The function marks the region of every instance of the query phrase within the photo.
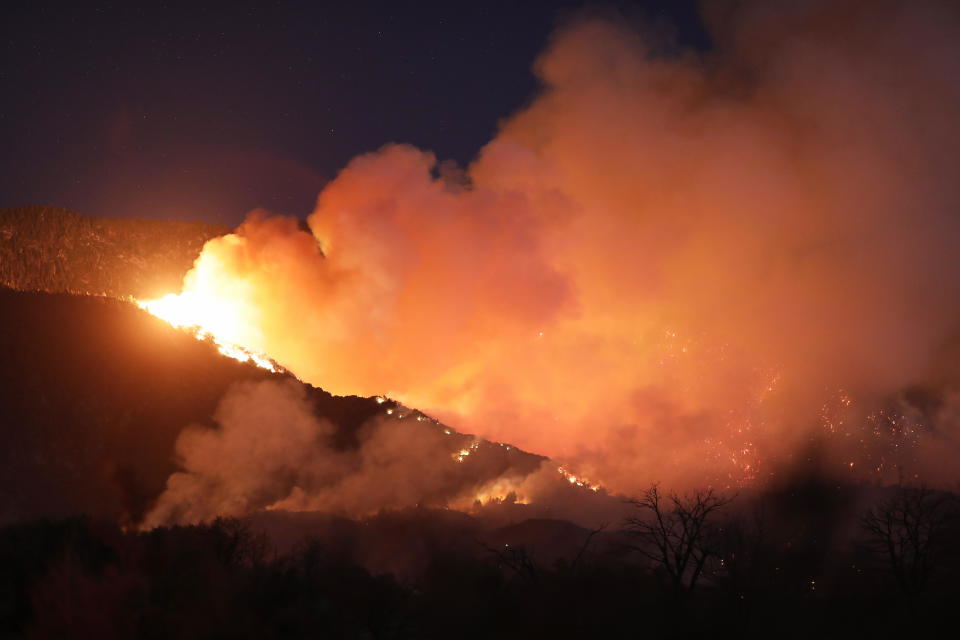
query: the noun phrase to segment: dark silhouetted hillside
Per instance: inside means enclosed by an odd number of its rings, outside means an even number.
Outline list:
[[[85,513],[108,518],[138,517],[149,500],[160,492],[173,468],[173,444],[178,434],[188,423],[208,421],[225,390],[237,380],[264,378],[271,374],[220,356],[213,347],[172,328],[126,302],[106,298],[19,292],[0,289],[0,402],[0,439],[0,518],[7,521],[31,517]]]
[[[191,267],[206,241],[229,231],[225,228],[194,222],[120,219],[109,219],[81,215],[61,208],[32,206],[0,209],[0,284],[19,290],[78,293],[119,297],[132,296],[148,298],[179,290],[184,276]]]
[[[276,374],[221,356],[214,347],[168,325],[127,302],[101,297],[0,290],[0,442],[0,522],[84,514],[120,521],[138,522],[174,470],[174,444],[181,431],[190,424],[213,426],[212,417],[223,395],[238,382],[285,378],[288,374]],[[446,456],[437,463],[451,465],[450,487],[437,498],[491,479],[510,467],[522,474],[535,470],[543,459],[524,452],[481,442],[467,462],[457,465]],[[356,446],[360,425],[396,405],[367,398],[334,396],[307,385],[308,399],[317,415],[336,426],[332,444],[345,450]],[[442,430],[442,424],[406,419],[407,429]],[[448,439],[452,451],[470,438],[454,433]]]

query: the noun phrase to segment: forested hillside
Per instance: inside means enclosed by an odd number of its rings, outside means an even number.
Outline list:
[[[0,523],[81,514],[130,523],[138,523],[178,466],[174,443],[184,428],[194,424],[217,428],[210,419],[227,391],[243,384],[294,380],[288,374],[274,373],[221,356],[213,344],[197,340],[128,303],[110,298],[0,290],[0,442]],[[402,420],[403,413],[391,402],[380,403],[371,398],[334,396],[305,384],[305,397],[315,418],[331,423],[330,447],[343,451],[356,449],[358,431],[375,416],[396,421],[413,441],[442,442],[445,448],[437,454],[437,465],[448,470],[431,495],[439,505],[448,497],[489,481],[510,468],[521,474],[533,472],[544,458],[479,441],[466,463],[457,464],[449,453],[469,445],[471,437],[455,433],[439,436],[444,426],[414,419]]]
[[[18,208],[0,208],[0,284],[19,290],[78,293],[118,297],[131,296],[148,298],[179,290],[183,276],[190,268],[207,240],[225,233],[230,229],[195,222],[99,218],[79,214],[62,208],[33,206]]]

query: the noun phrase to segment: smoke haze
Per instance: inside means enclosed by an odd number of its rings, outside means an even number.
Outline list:
[[[583,498],[590,490],[571,486],[558,474],[556,466],[527,455],[523,460],[483,452],[476,439],[457,455],[465,437],[454,433],[420,414],[396,407],[363,423],[350,443],[338,442],[338,427],[318,417],[303,384],[290,379],[236,383],[223,397],[214,416],[215,428],[196,424],[181,431],[175,446],[181,470],[173,474],[141,526],[147,529],[160,525],[205,522],[220,516],[237,517],[264,510],[318,511],[360,518],[387,509],[400,509],[418,506],[472,509],[476,501],[512,504],[518,501],[560,505]],[[481,446],[498,450],[498,445],[487,443]]]
[[[457,428],[560,460],[615,491],[632,492],[654,480],[675,486],[747,484],[762,480],[819,445],[829,473],[883,474],[956,451],[956,400],[920,409],[902,394],[911,387],[952,388],[951,353],[960,309],[958,235],[960,136],[960,23],[956,6],[946,2],[746,2],[709,4],[704,15],[717,47],[706,53],[676,50],[656,34],[609,19],[582,18],[562,27],[534,67],[544,87],[527,107],[510,117],[465,171],[440,163],[431,153],[395,143],[355,159],[320,193],[307,233],[293,220],[256,212],[233,234],[208,242],[183,290],[218,301],[234,320],[222,337],[269,355],[303,380],[337,394],[387,395]],[[398,448],[405,434],[376,428],[358,458],[303,459],[305,449],[329,430],[298,408],[294,388],[268,385],[225,399],[218,416],[223,432],[186,432],[178,446],[186,468],[167,487],[210,514],[271,506],[360,509],[409,504],[443,480],[395,473],[406,464],[432,474],[429,460],[444,454],[425,441],[418,450]],[[293,485],[325,486],[334,475],[336,491],[291,492]],[[260,408],[278,403],[290,409],[259,417]],[[172,518],[161,500],[157,522]]]

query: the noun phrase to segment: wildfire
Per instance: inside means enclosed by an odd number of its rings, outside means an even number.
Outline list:
[[[479,440],[473,440],[470,444],[468,448],[463,448],[456,452],[451,456],[456,462],[461,463],[469,456],[475,451],[479,448],[480,444]]]
[[[562,466],[561,466],[556,469],[564,479],[572,485],[589,489],[594,492],[598,492],[601,486],[591,482],[585,478],[574,475]]]
[[[201,341],[211,340],[221,354],[241,362],[249,362],[263,369],[276,373],[284,371],[281,367],[265,356],[227,340],[222,336],[235,334],[238,323],[238,309],[234,309],[220,301],[214,301],[186,292],[180,295],[172,294],[153,300],[133,300],[137,306],[173,326],[188,332]]]

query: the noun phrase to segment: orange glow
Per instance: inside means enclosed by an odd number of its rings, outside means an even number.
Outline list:
[[[534,501],[523,478],[500,477],[482,486],[471,495],[467,495],[451,502],[450,506],[456,509],[469,510],[473,507],[500,503],[517,504],[525,505],[530,504]]]
[[[601,20],[570,23],[535,65],[543,91],[503,123],[464,172],[448,172],[432,153],[394,144],[353,159],[321,192],[305,229],[297,220],[255,211],[234,233],[207,242],[180,295],[155,301],[156,313],[179,325],[196,326],[222,343],[269,356],[298,377],[337,395],[382,396],[432,415],[451,428],[547,456],[578,473],[560,472],[569,484],[631,494],[657,480],[672,488],[749,485],[765,480],[814,441],[825,440],[835,469],[896,469],[894,458],[868,454],[873,442],[922,449],[920,418],[880,411],[890,397],[953,371],[960,302],[955,290],[958,273],[955,163],[960,136],[917,123],[954,122],[956,98],[931,101],[920,96],[955,95],[954,69],[938,66],[941,56],[919,57],[908,39],[876,39],[882,17],[859,11],[843,18],[851,33],[818,32],[820,20],[791,25],[762,14],[719,39],[732,47],[717,57],[655,55],[641,34]],[[932,20],[924,29],[951,51],[955,36]],[[434,456],[464,462],[472,453],[459,444]],[[783,37],[756,37],[768,27]]]
[[[204,298],[193,293],[188,292],[179,295],[171,294],[152,300],[134,300],[137,306],[174,327],[188,331],[199,340],[212,340],[221,354],[241,362],[248,362],[275,373],[283,370],[278,365],[268,358],[239,345],[228,342],[220,336],[235,335],[242,324],[228,301]]]
[[[570,484],[575,486],[589,489],[590,491],[597,492],[602,488],[600,484],[595,484],[584,478],[572,474],[562,466],[561,466],[556,469],[562,477]]]

